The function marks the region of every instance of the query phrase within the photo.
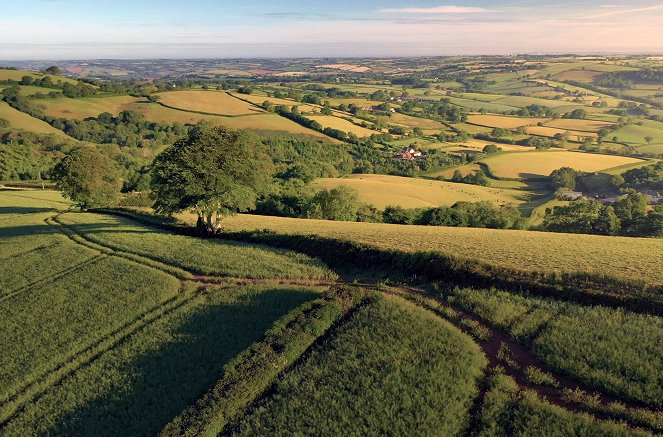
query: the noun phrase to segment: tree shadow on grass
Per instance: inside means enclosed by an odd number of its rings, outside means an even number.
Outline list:
[[[173,329],[158,329],[159,324],[147,328],[115,351],[108,352],[91,366],[98,368],[95,376],[101,380],[111,375],[109,367],[117,367],[121,370],[111,372],[114,379],[108,388],[81,408],[59,418],[55,427],[49,430],[49,434],[73,436],[155,435],[171,420],[208,390],[220,377],[223,365],[240,352],[263,337],[265,331],[290,310],[315,297],[317,293],[290,289],[275,289],[244,297],[230,304],[214,303],[200,307],[188,317],[177,316]],[[146,341],[152,342],[159,338],[166,340],[161,346],[122,364],[118,364],[137,343]],[[81,378],[76,376],[62,385],[72,396],[76,391],[75,382]],[[92,368],[81,371],[88,385]],[[231,290],[217,293],[229,293],[236,292]]]
[[[1,220],[3,215],[27,214],[40,213],[56,211],[56,208],[27,207],[12,206],[8,207],[0,207],[0,218]]]

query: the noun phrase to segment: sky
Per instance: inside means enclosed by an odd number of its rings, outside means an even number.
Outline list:
[[[663,53],[663,2],[647,0],[587,0],[565,1],[529,0],[419,1],[373,0],[9,0],[0,0],[0,60],[124,59],[251,57],[363,57],[549,53]]]

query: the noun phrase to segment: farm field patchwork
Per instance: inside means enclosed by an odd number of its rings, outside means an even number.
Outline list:
[[[514,129],[521,126],[534,125],[540,122],[545,122],[549,119],[542,118],[524,117],[516,117],[482,114],[473,114],[468,116],[468,123],[470,123],[482,126],[498,128]]]
[[[380,209],[390,205],[408,208],[425,207],[450,206],[459,201],[490,201],[502,205],[506,204],[519,205],[527,200],[528,193],[516,190],[507,190],[473,185],[394,176],[363,174],[340,178],[323,178],[315,181],[315,187],[329,189],[343,185],[355,188],[358,192],[362,201],[366,202]]]

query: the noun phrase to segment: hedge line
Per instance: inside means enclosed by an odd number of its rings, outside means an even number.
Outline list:
[[[565,299],[579,303],[619,307],[637,312],[663,316],[663,284],[654,284],[641,280],[633,280],[587,272],[570,272],[566,273],[522,270],[495,265],[476,260],[462,258],[437,252],[420,252],[410,253],[394,250],[384,250],[357,243],[316,236],[294,235],[283,235],[265,231],[227,232],[215,237],[268,245],[297,251],[320,259],[331,267],[389,271],[412,280],[441,281],[460,286],[482,288],[496,287],[511,291]],[[156,226],[191,235],[197,235],[195,229],[147,214],[138,215],[129,211],[105,210],[101,212],[123,215]]]

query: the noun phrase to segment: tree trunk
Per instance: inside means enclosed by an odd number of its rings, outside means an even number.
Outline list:
[[[215,234],[218,230],[219,216],[215,214],[208,214],[207,217],[207,232],[210,234]]]
[[[207,231],[205,221],[202,215],[200,214],[198,214],[196,225],[196,228],[198,232],[202,233],[206,233]]]

